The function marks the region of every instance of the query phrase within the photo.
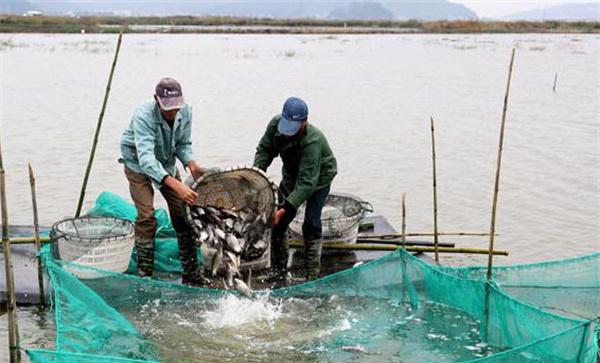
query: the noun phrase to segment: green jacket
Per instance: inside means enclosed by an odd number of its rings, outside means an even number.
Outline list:
[[[287,202],[296,209],[311,196],[313,192],[331,184],[337,172],[337,162],[325,137],[321,131],[311,124],[308,124],[303,134],[288,140],[276,130],[281,115],[277,115],[269,123],[266,130],[257,147],[253,165],[266,171],[275,157],[280,155],[283,161],[282,172],[282,180],[280,188]]]

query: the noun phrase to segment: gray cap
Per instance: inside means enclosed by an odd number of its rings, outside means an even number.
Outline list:
[[[171,78],[162,78],[156,86],[155,91],[155,95],[156,95],[161,108],[166,111],[184,108],[185,102],[182,93],[181,85],[175,80]]]

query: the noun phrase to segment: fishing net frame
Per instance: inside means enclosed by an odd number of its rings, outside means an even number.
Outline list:
[[[204,207],[209,206],[236,211],[249,208],[257,215],[265,214],[268,228],[265,229],[263,239],[266,248],[258,250],[251,246],[244,250],[243,258],[248,262],[264,259],[264,263],[268,265],[271,235],[271,222],[273,214],[278,204],[277,185],[269,179],[265,172],[258,168],[244,166],[208,171],[189,185],[198,195],[195,201],[194,206]],[[184,209],[187,222],[198,236],[203,231],[194,222],[191,206],[185,204]],[[242,263],[242,269],[246,269],[248,264]]]

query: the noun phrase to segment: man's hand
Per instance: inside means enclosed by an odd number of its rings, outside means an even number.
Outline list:
[[[205,169],[201,167],[200,166],[198,162],[194,160],[191,160],[187,165],[195,181],[205,173]]]
[[[279,223],[285,214],[285,212],[286,212],[284,208],[280,208],[276,210],[273,216],[273,220],[272,222],[274,227]]]
[[[164,181],[165,186],[171,188],[177,195],[180,199],[189,205],[193,205],[198,195],[191,189],[189,187],[178,180],[170,176],[167,176]]]

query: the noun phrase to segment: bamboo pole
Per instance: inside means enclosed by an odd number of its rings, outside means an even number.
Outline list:
[[[403,245],[406,241],[406,193],[403,193],[402,200],[402,225],[401,238]]]
[[[555,73],[553,85],[553,91],[554,93],[556,89],[557,79],[558,74],[556,71]]]
[[[84,178],[76,211],[75,217],[79,217],[80,215],[84,199],[90,172],[94,158],[100,132],[110,90],[113,76],[121,44],[123,32],[121,31],[118,38],[115,54],[111,68],[108,81],[102,106],[100,114],[98,119],[91,151],[86,169]]]
[[[431,247],[413,246],[406,246],[406,247],[387,245],[365,244],[351,244],[340,242],[328,242],[323,244],[322,249],[347,250],[381,251],[393,251],[399,248],[403,248],[409,252],[434,252],[435,248]],[[486,254],[490,251],[486,249],[439,247],[438,249],[440,253],[453,253],[476,254]],[[289,240],[289,246],[293,248],[303,248],[303,241],[299,240]],[[508,251],[502,250],[494,250],[493,255],[501,255],[508,256]]]
[[[401,239],[403,234],[361,234],[357,237],[360,239],[371,239],[388,240]],[[12,237],[9,239],[12,245],[31,244],[35,244],[36,240],[34,235],[29,237]],[[453,232],[447,233],[439,232],[437,236],[488,236],[490,235],[487,233]],[[433,236],[433,233],[406,233],[404,237],[422,237]],[[48,243],[52,243],[50,237],[44,236],[40,236],[39,239],[42,244]],[[500,236],[497,233],[496,236]],[[406,242],[410,244],[410,241]]]
[[[489,233],[475,232],[438,232],[437,235],[440,236],[489,236]],[[400,238],[404,235],[401,234],[394,233],[390,234],[359,234],[359,238]],[[406,233],[404,237],[419,237],[434,236],[434,232],[421,232],[417,233]],[[496,237],[500,235],[496,233]]]
[[[501,165],[505,125],[506,115],[510,86],[515,54],[515,48],[513,48],[511,54],[508,77],[504,99],[501,123],[498,148],[496,172],[493,199],[489,239],[489,250],[487,274],[487,280],[489,281],[491,277],[493,260],[491,250],[492,252],[494,245],[495,229],[497,202],[498,198],[500,175]]]
[[[494,189],[491,218],[488,254],[488,261],[486,277],[487,281],[485,288],[484,302],[483,337],[486,341],[488,337],[489,321],[489,304],[492,272],[494,239],[495,235],[495,227],[497,203],[498,198],[500,175],[505,126],[506,114],[510,86],[515,54],[515,48],[512,48],[507,82],[503,105],[503,108],[501,120],[500,133],[498,147],[496,171]]]
[[[36,243],[36,238],[34,237],[13,237],[8,239],[10,240],[11,245],[34,244]],[[51,241],[50,237],[44,236],[45,237],[41,236],[39,238],[40,243],[44,244],[45,243],[51,243]]]
[[[0,200],[2,216],[2,241],[5,269],[7,297],[8,330],[10,363],[20,362],[19,338],[17,318],[16,315],[16,300],[14,288],[14,280],[13,269],[8,227],[8,216],[6,196],[5,173],[3,165],[2,153],[0,144]]]
[[[382,244],[394,245],[401,246],[435,246],[434,242],[424,241],[406,241],[402,242],[402,240],[396,239],[390,240],[392,239],[375,239],[361,238],[357,238],[356,242],[359,243]],[[449,242],[439,243],[439,246],[448,247],[455,247],[455,243]]]
[[[39,287],[40,301],[40,306],[45,306],[46,302],[45,303],[44,281],[42,261],[39,255],[41,247],[41,243],[39,233],[39,228],[38,215],[36,194],[35,179],[35,175],[31,164],[28,164],[29,177],[30,181],[32,200],[33,213],[34,231],[34,236],[36,248],[37,256],[37,266]]]
[[[435,255],[435,261],[439,263],[438,242],[438,221],[437,214],[438,216],[437,205],[437,188],[436,165],[435,138],[434,135],[434,121],[432,117],[430,118],[431,124],[431,134],[432,148],[433,182],[433,205],[434,227],[434,233]]]

